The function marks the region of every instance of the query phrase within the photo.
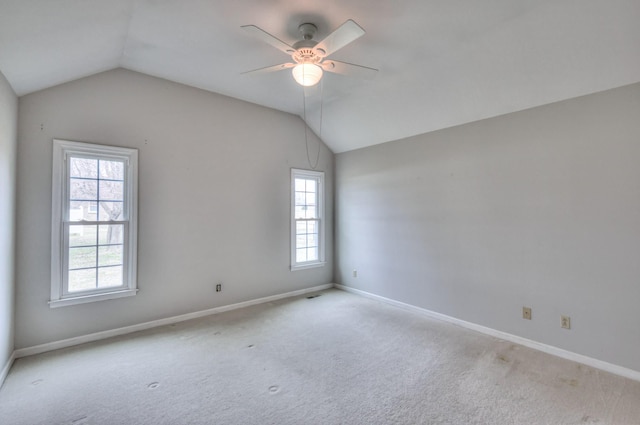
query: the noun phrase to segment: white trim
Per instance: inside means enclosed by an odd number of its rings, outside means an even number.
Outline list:
[[[313,268],[324,267],[326,264],[326,262],[315,262],[311,263],[300,263],[300,265],[292,266],[290,267],[291,271],[295,271],[309,269]]]
[[[58,148],[57,145],[62,146],[54,138],[52,158],[53,163],[52,168],[52,211],[51,218],[52,222],[51,227],[52,231],[51,244],[51,287],[50,300],[59,300],[62,294],[63,268],[62,264],[63,242],[63,233],[62,222],[64,218],[64,202],[63,202],[65,182],[64,151],[62,147]]]
[[[129,326],[85,335],[15,350],[14,354],[16,359],[28,356],[96,341],[140,331],[181,322],[224,312],[250,306],[288,298],[332,288],[334,285],[330,283],[308,288],[261,298],[238,303],[190,313]]]
[[[126,290],[120,290],[116,292],[100,293],[70,297],[57,300],[53,300],[49,301],[50,308],[55,308],[73,305],[119,298],[127,297],[136,295],[139,289],[128,289]]]
[[[138,169],[138,150],[136,149],[53,139],[52,192],[51,282],[50,300],[48,305],[52,308],[135,295],[137,292],[137,202]],[[116,288],[71,294],[66,291],[66,261],[68,249],[64,228],[69,219],[66,208],[66,202],[68,195],[68,168],[67,159],[69,155],[105,158],[112,158],[125,163],[124,186],[124,197],[123,220],[125,227],[125,235],[123,259],[124,275],[124,285]],[[112,221],[100,221],[99,224],[117,223]]]
[[[14,362],[17,357],[15,351],[13,351],[2,370],[0,372],[0,387],[1,389],[7,376]]]
[[[323,266],[325,262],[325,210],[325,192],[324,188],[325,180],[325,172],[291,168],[291,183],[290,228],[290,249],[291,253],[290,266],[291,271],[301,270]],[[295,178],[306,178],[316,180],[317,184],[317,202],[318,244],[318,260],[298,263],[296,259],[296,229],[295,206]]]
[[[410,311],[419,313],[434,319],[446,322],[514,343],[565,359],[579,363],[636,381],[640,381],[640,371],[627,368],[549,345],[473,323],[405,303],[339,284],[334,284],[335,288],[376,300]]]

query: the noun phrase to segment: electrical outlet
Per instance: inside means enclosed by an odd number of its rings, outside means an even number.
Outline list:
[[[358,277],[358,273],[357,270],[354,269],[352,273],[352,275],[355,279],[356,278]]]
[[[565,329],[571,329],[570,317],[568,316],[561,316],[561,327]]]
[[[523,307],[522,311],[522,315],[523,319],[531,320],[532,318],[532,311],[530,307]]]
[[[216,283],[216,292],[221,292],[222,290],[222,283],[218,283],[217,285]]]

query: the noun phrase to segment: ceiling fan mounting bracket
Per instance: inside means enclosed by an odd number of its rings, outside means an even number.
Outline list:
[[[311,23],[302,23],[298,28],[303,37],[304,40],[312,40],[317,31],[317,26]]]

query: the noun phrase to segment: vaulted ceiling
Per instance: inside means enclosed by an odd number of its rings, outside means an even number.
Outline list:
[[[640,0],[235,0],[0,0],[0,69],[19,96],[99,72],[121,67],[307,117],[307,122],[336,153],[393,140],[634,83],[640,81]],[[348,19],[354,19],[367,33],[330,57],[379,69],[373,80],[325,73],[321,85],[308,89],[303,103],[303,88],[295,83],[289,70],[257,75],[246,75],[242,72],[291,60],[284,53],[247,34],[239,27],[253,23],[291,45],[300,38],[298,25],[309,21],[318,27],[317,39],[321,39]]]

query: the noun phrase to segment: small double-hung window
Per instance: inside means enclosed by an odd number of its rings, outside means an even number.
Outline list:
[[[293,270],[320,266],[324,265],[324,213],[323,209],[324,199],[324,172],[292,169],[291,173],[292,187],[292,213],[291,269]]]
[[[52,220],[52,277],[50,306],[54,307],[134,295],[137,290],[136,280],[137,190],[137,150],[132,149],[58,140],[53,140]]]

